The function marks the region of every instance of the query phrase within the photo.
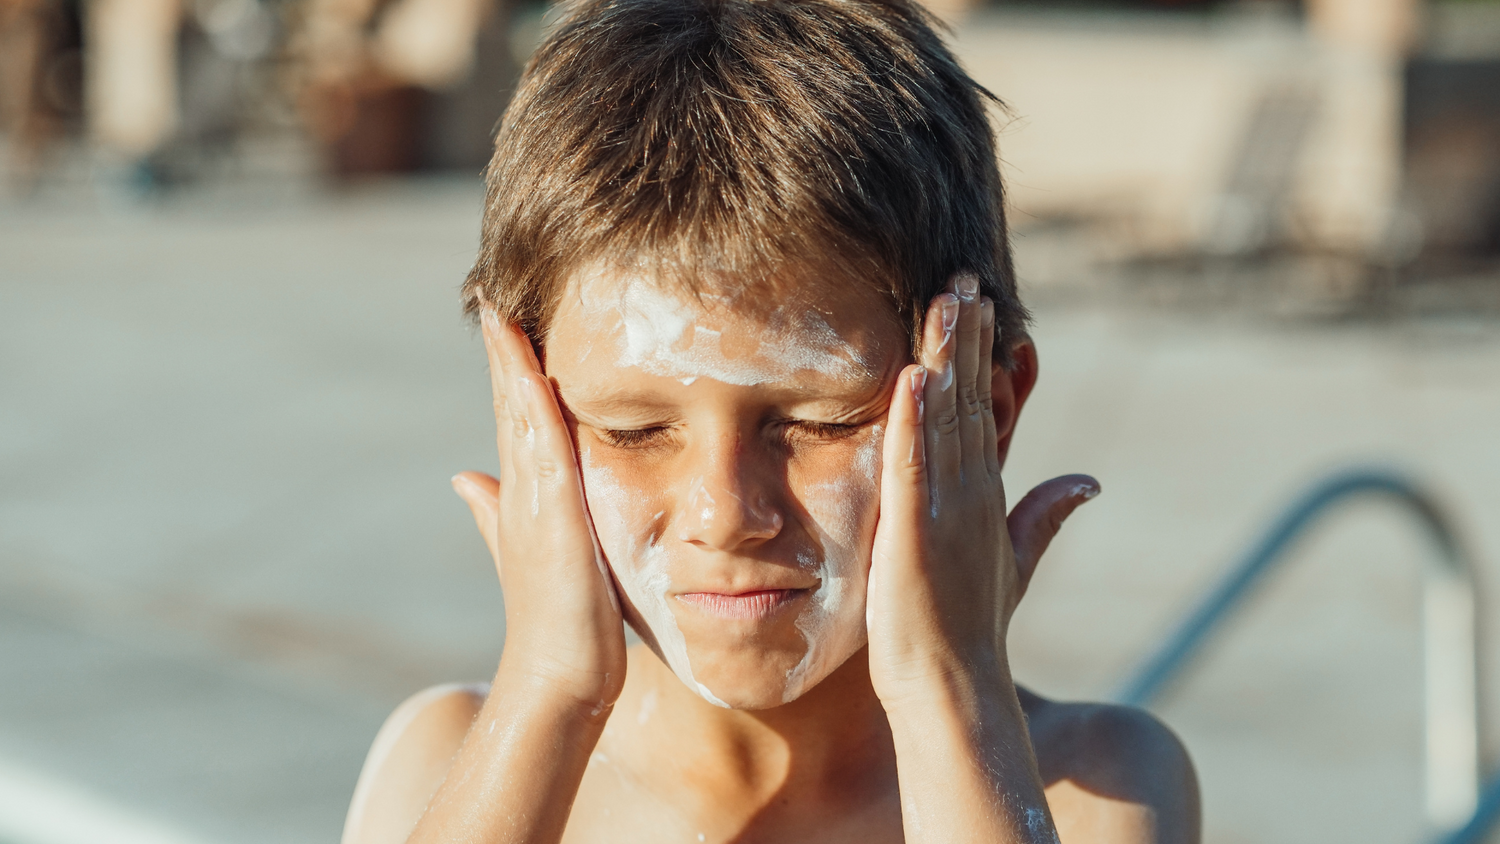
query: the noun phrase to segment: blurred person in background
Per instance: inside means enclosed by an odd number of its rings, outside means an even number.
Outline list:
[[[80,47],[79,5],[67,0],[0,0],[0,132],[7,138],[9,150],[4,165],[5,182],[19,194],[30,193],[40,175],[49,147],[63,137],[80,117],[82,89]]]
[[[85,133],[101,183],[146,192],[195,179],[216,163],[234,160],[238,140],[265,121],[264,111],[296,102],[307,130],[323,149],[326,169],[337,175],[482,166],[513,76],[509,4],[488,0],[128,0],[2,0],[0,12],[0,128],[9,140],[10,181],[26,190],[41,176],[47,148],[71,134]]]
[[[516,72],[510,41],[511,3],[501,0],[307,0],[291,49],[299,64],[299,105],[307,126],[326,151],[327,164],[335,174],[397,172],[436,167],[478,168],[487,160],[490,142]]]
[[[148,160],[171,138],[179,123],[177,43],[182,8],[178,0],[93,0],[88,8],[86,44],[87,94],[90,134],[94,144],[108,162],[125,170],[139,166],[145,176]]]
[[[84,13],[85,97],[88,134],[102,178],[138,190],[149,190],[193,178],[202,169],[205,157],[231,153],[233,141],[246,121],[252,95],[248,81],[277,48],[278,28],[275,10],[260,0],[87,0]]]

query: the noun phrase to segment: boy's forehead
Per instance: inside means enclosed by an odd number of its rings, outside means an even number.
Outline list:
[[[909,342],[893,308],[873,287],[812,278],[800,284],[741,284],[721,282],[695,290],[642,273],[596,269],[574,275],[566,285],[550,320],[545,341],[549,352],[576,345],[587,356],[597,341],[613,341],[628,358],[649,354],[654,346],[690,346],[710,341],[722,353],[731,357],[768,351],[768,346],[799,345],[803,348],[782,348],[783,355],[818,368],[815,351],[836,348],[854,366],[875,372],[894,351],[905,351]]]

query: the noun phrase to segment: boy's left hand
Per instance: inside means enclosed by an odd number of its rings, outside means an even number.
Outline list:
[[[924,326],[920,363],[903,369],[893,393],[884,445],[881,502],[868,587],[867,620],[872,682],[885,705],[945,687],[952,690],[1010,677],[1004,642],[1008,624],[1040,555],[1071,511],[1100,491],[1095,479],[1081,475],[1063,476],[1036,487],[1007,518],[993,396],[994,304],[979,294],[973,276],[960,276],[930,306]]]

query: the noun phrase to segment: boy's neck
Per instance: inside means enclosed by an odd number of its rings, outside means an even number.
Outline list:
[[[858,802],[883,797],[895,789],[895,756],[888,720],[870,682],[866,653],[863,649],[797,701],[772,709],[756,711],[731,710],[714,706],[689,689],[644,646],[632,649],[626,686],[601,743],[621,752],[632,775],[651,780],[656,787],[673,788],[673,778],[702,797],[754,810],[774,799],[780,802],[803,795],[820,803],[829,800]]]

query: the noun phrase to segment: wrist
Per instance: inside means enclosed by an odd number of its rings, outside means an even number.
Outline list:
[[[1035,762],[1031,751],[1029,728],[1008,668],[1002,660],[930,677],[927,683],[910,685],[891,697],[882,699],[899,760],[922,766],[921,758],[987,758],[998,765],[997,749],[1005,749],[999,756],[1035,771]]]
[[[535,715],[547,714],[582,725],[595,722],[601,725],[607,720],[617,698],[623,675],[612,680],[608,673],[582,672],[549,664],[546,660],[523,659],[508,646],[504,652],[492,687],[515,701],[514,705]]]
[[[883,707],[892,722],[908,718],[918,721],[928,721],[935,713],[945,713],[967,720],[982,718],[982,710],[993,707],[997,701],[1015,701],[1016,695],[1008,664],[1002,653],[982,653],[965,658],[936,659],[919,664],[909,663],[899,677],[882,682],[877,690]]]

